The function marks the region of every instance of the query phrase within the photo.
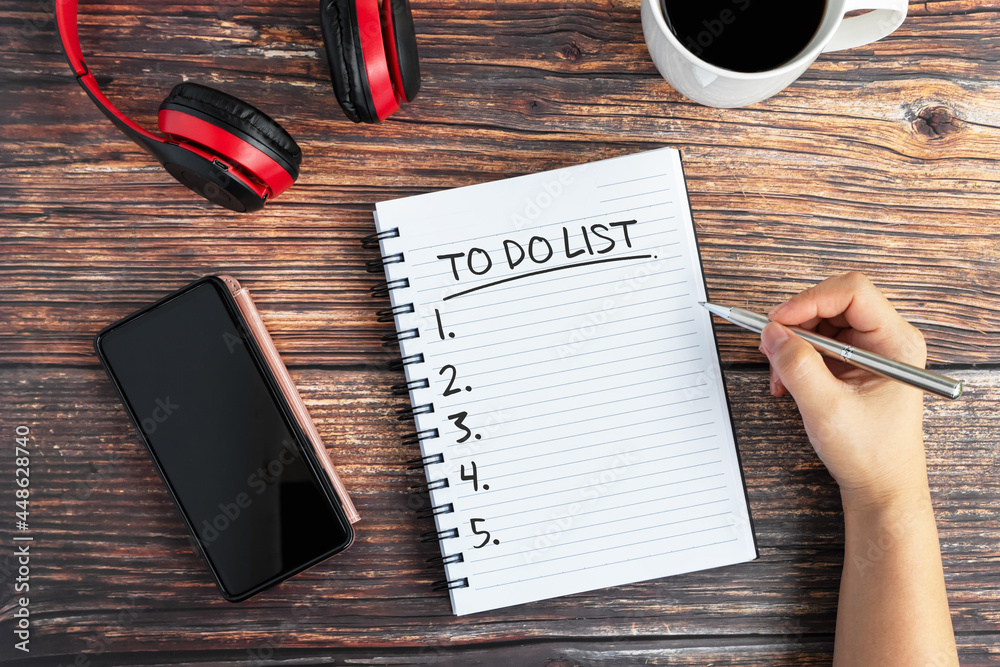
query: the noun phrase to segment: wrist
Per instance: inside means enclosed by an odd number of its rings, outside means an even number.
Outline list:
[[[920,478],[908,482],[876,490],[868,489],[841,490],[842,503],[845,515],[864,516],[870,517],[907,515],[923,511],[932,511],[929,486],[925,473]]]
[[[898,437],[857,446],[865,450],[865,455],[859,456],[849,474],[839,479],[842,502],[845,512],[862,512],[867,511],[890,512],[908,508],[917,503],[928,503],[930,496],[922,434],[899,434]]]

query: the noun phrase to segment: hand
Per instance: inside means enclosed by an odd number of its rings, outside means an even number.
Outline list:
[[[768,314],[772,322],[763,331],[761,349],[771,362],[771,391],[777,397],[790,392],[799,407],[810,441],[841,489],[845,509],[860,509],[886,503],[901,496],[908,498],[928,493],[922,430],[922,391],[825,357],[782,325],[800,327],[922,368],[926,360],[926,347],[922,334],[903,319],[870,280],[858,272],[827,279],[778,306]]]

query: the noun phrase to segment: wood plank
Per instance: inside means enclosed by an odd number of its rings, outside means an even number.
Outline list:
[[[774,643],[761,643],[757,637],[734,638],[730,641],[708,643],[713,638],[671,642],[636,640],[625,633],[606,639],[585,642],[575,637],[546,641],[492,643],[465,647],[448,645],[420,647],[414,650],[391,646],[375,650],[360,648],[337,648],[322,650],[306,650],[290,648],[287,643],[268,642],[248,646],[244,649],[210,652],[110,653],[110,642],[95,639],[93,651],[80,655],[95,667],[126,664],[138,667],[174,667],[210,663],[217,667],[245,665],[251,660],[261,664],[279,660],[282,665],[349,664],[402,665],[432,665],[436,667],[492,667],[496,665],[544,665],[548,667],[575,667],[581,665],[608,667],[643,665],[665,665],[698,666],[719,664],[734,665],[770,665],[781,667],[829,665],[832,640],[787,636]],[[997,663],[997,634],[975,637],[959,637],[959,645],[963,665],[970,667]]]
[[[14,325],[0,332],[0,345],[19,361],[34,359],[40,337],[53,363],[90,363],[89,335],[108,322],[196,276],[227,270],[255,287],[293,363],[356,363],[374,351],[387,327],[374,324],[366,291],[378,279],[358,269],[372,255],[354,244],[372,229],[369,212],[376,200],[507,177],[668,144],[682,149],[712,298],[763,308],[828,275],[854,269],[868,272],[928,336],[932,363],[995,363],[1000,342],[996,272],[1000,234],[992,223],[1000,203],[995,157],[1000,149],[998,73],[989,64],[1000,40],[1000,13],[953,3],[918,4],[900,32],[872,48],[825,55],[798,83],[766,104],[724,112],[687,103],[656,76],[641,39],[636,4],[572,4],[475,2],[457,20],[451,5],[423,2],[417,10],[425,84],[419,100],[381,127],[357,126],[344,120],[331,98],[313,13],[301,7],[202,5],[181,12],[175,2],[128,8],[128,20],[107,21],[124,10],[116,4],[86,3],[81,34],[110,96],[148,125],[164,92],[184,76],[200,78],[210,57],[213,83],[267,107],[300,138],[307,157],[298,186],[252,219],[202,206],[101,118],[77,88],[52,44],[40,50],[38,36],[17,40],[9,80],[10,113],[0,120],[0,200],[4,206],[0,318]],[[726,328],[720,337],[726,360],[749,362],[760,359],[745,335]],[[471,26],[497,25],[487,38]],[[128,52],[127,44],[142,44],[142,53]],[[83,305],[66,294],[87,294]],[[929,53],[927,43],[950,45]],[[12,12],[15,23],[33,14]]]
[[[34,636],[47,655],[73,654],[101,637],[116,654],[138,654],[167,646],[183,646],[194,654],[287,642],[299,649],[450,645],[548,642],[554,632],[626,642],[662,642],[661,650],[693,663],[724,647],[743,646],[747,636],[792,637],[792,645],[820,643],[813,649],[751,646],[741,660],[781,653],[784,660],[827,659],[843,551],[841,515],[836,487],[808,445],[792,401],[768,398],[765,373],[754,369],[729,371],[727,378],[761,554],[757,562],[555,599],[467,618],[453,617],[446,596],[429,591],[442,572],[424,562],[438,553],[436,545],[419,540],[433,524],[414,515],[425,499],[408,491],[421,477],[401,464],[417,452],[398,443],[409,426],[393,418],[402,401],[386,397],[398,374],[362,370],[291,369],[362,516],[357,542],[350,550],[244,603],[233,605],[219,598],[174,509],[99,368],[8,368],[0,380],[1,434],[26,423],[34,437],[32,528],[39,536],[32,563]],[[928,463],[956,632],[967,636],[969,658],[983,655],[982,635],[1000,627],[1000,555],[995,538],[1000,526],[1000,482],[995,475],[1000,455],[994,438],[1000,419],[1000,373],[970,370],[967,401],[983,408],[969,413],[962,403],[928,398],[926,412]],[[690,651],[670,648],[684,638],[716,637],[719,645],[690,644]],[[0,458],[0,478],[12,475],[12,460]],[[0,524],[0,543],[9,543],[10,527]]]

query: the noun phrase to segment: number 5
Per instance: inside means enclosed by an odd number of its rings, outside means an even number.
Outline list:
[[[482,543],[473,548],[479,549],[485,547],[490,541],[490,533],[486,530],[477,530],[477,522],[483,522],[486,520],[482,518],[472,518],[470,521],[470,526],[474,535],[483,535],[484,539]]]

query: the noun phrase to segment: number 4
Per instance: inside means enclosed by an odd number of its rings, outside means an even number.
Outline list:
[[[460,479],[464,481],[472,481],[474,492],[479,490],[478,484],[477,467],[475,461],[470,461],[470,463],[472,474],[467,476],[466,473],[466,468],[464,464],[461,465],[460,474]]]

